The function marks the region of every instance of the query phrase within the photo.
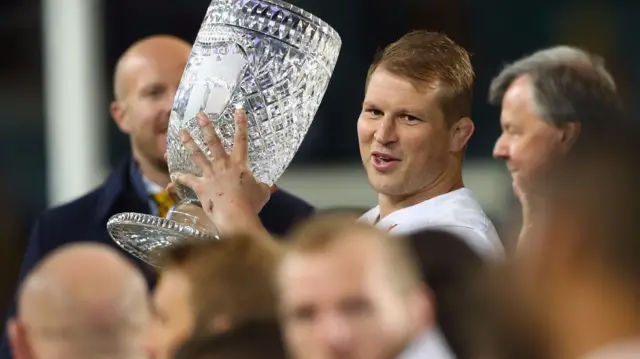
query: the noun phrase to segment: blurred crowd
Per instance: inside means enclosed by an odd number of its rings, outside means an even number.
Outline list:
[[[98,189],[77,200],[41,213],[34,225],[23,262],[15,302],[9,311],[0,356],[6,359],[82,358],[227,359],[612,359],[640,358],[640,247],[635,219],[640,216],[640,202],[634,192],[640,177],[636,122],[626,116],[615,82],[601,58],[575,47],[559,46],[533,52],[495,72],[487,101],[501,108],[501,135],[496,141],[493,157],[506,163],[521,210],[513,236],[499,234],[462,178],[465,151],[475,129],[471,107],[475,74],[466,50],[441,33],[414,30],[376,53],[367,75],[362,110],[357,122],[358,144],[369,182],[378,194],[378,206],[371,209],[348,208],[322,212],[282,188],[259,183],[251,172],[248,157],[248,132],[254,118],[239,108],[235,113],[234,147],[226,150],[206,113],[196,117],[204,141],[200,143],[186,130],[179,137],[203,175],[168,172],[166,156],[169,113],[192,47],[178,38],[158,34],[133,43],[116,64],[111,114],[119,129],[130,137],[132,152]],[[121,212],[136,212],[174,219],[181,215],[196,220],[199,229],[218,231],[219,240],[192,239],[160,249],[152,266],[117,246],[106,230],[107,219]],[[175,184],[192,188],[201,206],[182,201]]]

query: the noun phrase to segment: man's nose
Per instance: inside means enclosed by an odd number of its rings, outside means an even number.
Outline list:
[[[347,322],[340,318],[333,317],[324,319],[322,324],[320,327],[320,335],[327,350],[338,353],[344,353],[350,350],[352,339],[352,332]]]
[[[383,118],[380,122],[379,125],[374,135],[374,139],[378,142],[382,144],[387,144],[395,142],[398,140],[397,135],[395,122],[391,116]]]
[[[494,146],[493,153],[493,157],[497,159],[506,159],[509,157],[508,152],[508,148],[505,138],[504,140],[504,136],[500,136],[496,142]]]

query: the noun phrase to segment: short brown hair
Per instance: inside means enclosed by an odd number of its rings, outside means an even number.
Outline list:
[[[377,53],[369,69],[367,77],[367,87],[371,76],[377,68],[381,67],[392,73],[412,80],[416,87],[426,84],[433,87],[438,87],[444,91],[441,97],[443,113],[448,124],[452,124],[463,117],[470,117],[475,75],[471,63],[469,53],[444,34],[422,30],[407,33],[395,42],[389,45],[383,50]]]
[[[380,245],[381,250],[385,257],[391,275],[401,291],[405,292],[410,291],[420,286],[421,282],[419,267],[416,257],[410,247],[407,239],[393,237],[386,232],[378,229],[366,223],[354,222],[352,216],[347,216],[336,213],[329,213],[312,218],[295,229],[291,234],[288,248],[290,252],[307,254],[319,252],[327,249],[353,234],[360,234],[374,243]]]
[[[173,359],[253,359],[257,358],[266,359],[286,359],[287,357],[279,323],[275,319],[271,321],[261,321],[244,323],[226,332],[218,334],[207,334],[203,336],[192,337],[182,345],[175,355]]]
[[[254,320],[268,320],[276,317],[277,301],[275,285],[275,272],[281,257],[281,248],[278,243],[270,239],[248,235],[236,235],[219,240],[195,241],[170,248],[163,255],[165,270],[179,269],[186,275],[191,285],[192,308],[197,318],[195,332],[207,332],[212,320],[222,314],[230,319],[232,326]]]

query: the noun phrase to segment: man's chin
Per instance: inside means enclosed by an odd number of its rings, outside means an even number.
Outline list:
[[[379,194],[389,196],[399,196],[403,195],[403,186],[400,184],[398,184],[394,181],[383,180],[375,179],[371,180],[370,178],[370,183],[372,188]]]
[[[535,180],[530,177],[525,177],[521,175],[513,175],[512,178],[512,188],[514,193],[518,198],[522,198],[524,196],[534,194],[539,190],[540,180]]]

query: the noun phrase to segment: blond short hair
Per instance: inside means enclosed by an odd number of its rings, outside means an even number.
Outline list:
[[[367,87],[370,78],[376,69],[382,68],[396,75],[410,79],[416,87],[423,85],[438,87],[442,90],[441,100],[442,110],[449,125],[463,117],[470,117],[475,76],[468,52],[444,34],[422,30],[409,32],[377,54],[369,69],[367,77]]]

